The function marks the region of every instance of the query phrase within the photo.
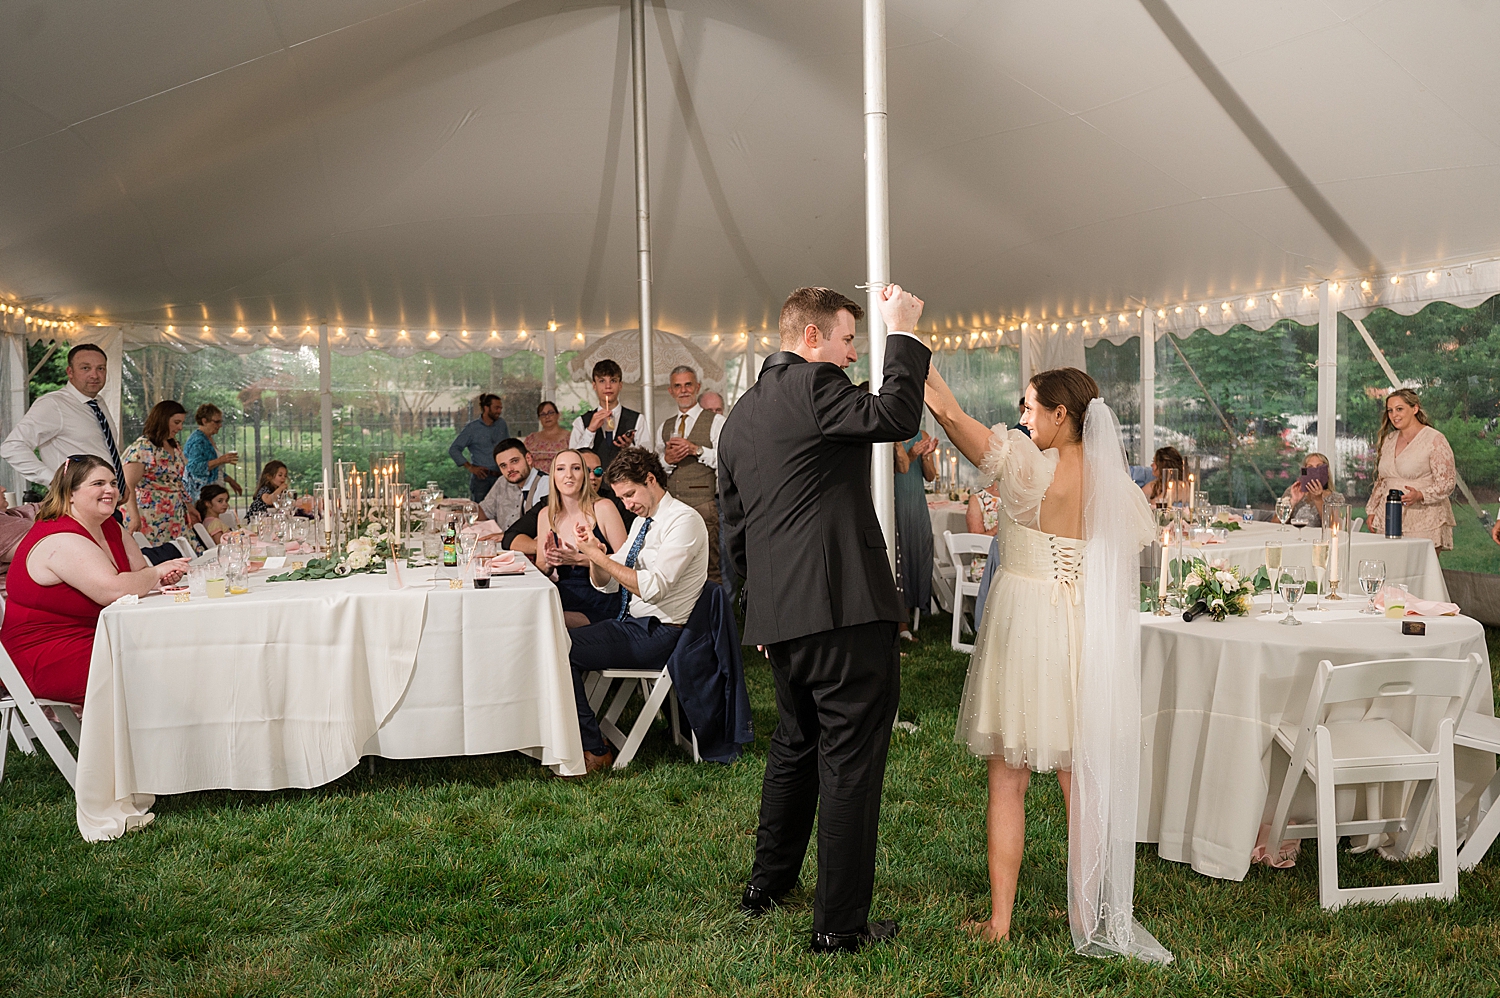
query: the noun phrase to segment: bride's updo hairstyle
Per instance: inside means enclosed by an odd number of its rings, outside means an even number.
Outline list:
[[[1065,367],[1037,373],[1030,380],[1029,384],[1035,391],[1038,404],[1041,408],[1050,411],[1060,406],[1065,407],[1068,421],[1072,425],[1074,438],[1082,440],[1084,416],[1091,401],[1102,396],[1097,382],[1083,370],[1071,367]]]

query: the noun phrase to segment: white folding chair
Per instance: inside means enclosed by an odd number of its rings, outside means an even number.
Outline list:
[[[77,746],[80,742],[81,726],[70,704],[49,700],[36,700],[6,651],[0,646],[0,683],[6,691],[0,702],[0,715],[3,732],[0,736],[0,779],[3,779],[5,737],[13,738],[24,754],[35,752],[30,739],[38,740],[72,788],[76,786],[77,759],[64,743],[43,711],[43,707],[51,707],[59,723]]]
[[[1481,795],[1469,819],[1467,836],[1463,847],[1458,856],[1459,871],[1468,871],[1478,864],[1500,832],[1500,807],[1495,806],[1500,799],[1500,772],[1497,772]],[[1460,719],[1454,737],[1454,745],[1500,754],[1500,718],[1468,710]]]
[[[132,535],[138,546],[143,549],[151,545],[145,534],[139,531],[135,531]]]
[[[1391,659],[1334,666],[1327,660],[1320,662],[1300,723],[1284,720],[1273,738],[1290,757],[1267,840],[1276,849],[1285,838],[1318,838],[1320,904],[1331,911],[1353,902],[1372,902],[1429,897],[1453,898],[1458,890],[1453,746],[1456,723],[1482,666],[1477,652],[1466,659]],[[1437,789],[1439,882],[1343,889],[1338,885],[1337,846],[1340,836],[1395,833],[1397,853],[1406,854],[1430,803],[1434,785]],[[1415,697],[1447,698],[1448,702],[1431,745],[1424,746],[1396,724],[1380,716],[1348,720],[1330,720],[1330,707],[1354,701],[1386,702]],[[1372,816],[1364,820],[1337,821],[1335,791],[1338,785],[1369,785],[1409,781],[1420,783],[1404,814],[1395,818]],[[1288,812],[1303,773],[1312,780],[1316,793],[1316,823],[1288,825]]]
[[[965,598],[971,598],[977,602],[980,582],[968,580],[968,569],[974,555],[987,555],[992,539],[989,535],[973,533],[955,533],[944,530],[944,537],[955,572],[953,608],[950,644],[954,650],[972,654],[974,644],[961,642],[961,632],[963,625]]]
[[[204,546],[205,550],[211,550],[216,546],[210,533],[202,522],[193,524],[194,532]]]
[[[623,769],[632,761],[656,717],[666,708],[668,714],[673,741],[687,751],[695,762],[701,762],[695,735],[689,729],[684,736],[680,719],[681,711],[668,669],[664,666],[659,669],[608,669],[599,671],[589,692],[589,701],[598,721],[601,731],[612,744],[621,746],[612,768]],[[646,701],[627,733],[619,727],[620,718],[637,687]],[[600,713],[607,698],[610,704]]]
[[[191,560],[197,557],[197,553],[193,548],[190,541],[184,536],[180,536],[172,539],[170,543],[180,552],[182,557]]]
[[[1362,531],[1365,523],[1365,518],[1361,517],[1357,517],[1351,523],[1350,531],[1356,533]]]
[[[227,509],[219,518],[225,524],[227,529],[232,530],[240,529],[240,519],[237,513],[232,509]]]

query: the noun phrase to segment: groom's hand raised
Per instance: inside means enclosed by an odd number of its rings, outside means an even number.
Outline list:
[[[892,331],[909,333],[914,331],[923,311],[925,303],[914,295],[902,289],[899,285],[891,284],[883,288],[880,308],[887,330]]]

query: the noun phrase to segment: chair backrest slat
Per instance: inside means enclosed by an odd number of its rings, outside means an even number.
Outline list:
[[[1332,667],[1322,699],[1324,704],[1397,696],[1455,697],[1466,699],[1473,685],[1475,664],[1471,659],[1397,659],[1364,662]]]

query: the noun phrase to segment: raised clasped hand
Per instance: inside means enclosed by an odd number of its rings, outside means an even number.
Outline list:
[[[675,464],[694,453],[695,447],[684,438],[676,437],[668,440],[665,449],[665,456],[667,463]]]
[[[597,409],[593,417],[590,422],[588,429],[591,433],[597,431],[603,427],[612,414],[612,410],[607,408],[602,407]]]
[[[888,330],[900,332],[910,332],[914,331],[926,304],[919,298],[894,283],[883,288],[880,308]]]

